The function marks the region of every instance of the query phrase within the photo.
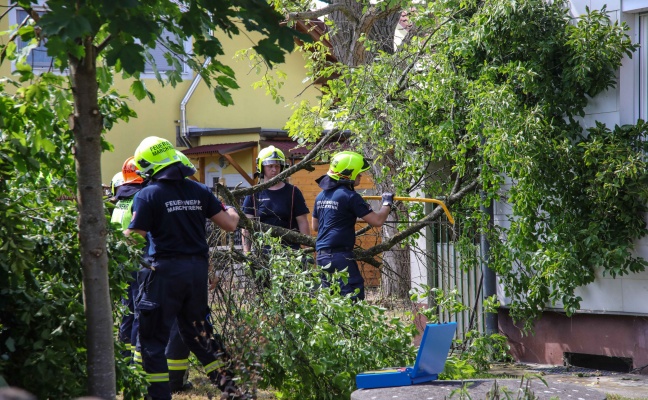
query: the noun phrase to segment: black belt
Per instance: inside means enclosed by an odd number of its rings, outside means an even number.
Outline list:
[[[354,248],[346,247],[338,247],[336,248],[326,248],[319,250],[317,250],[317,254],[325,255],[329,254],[347,252],[352,252]]]

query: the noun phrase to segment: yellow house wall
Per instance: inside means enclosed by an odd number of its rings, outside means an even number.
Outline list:
[[[206,85],[201,85],[188,105],[187,112],[189,126],[208,127],[237,128],[257,127],[282,129],[292,112],[287,104],[306,99],[314,100],[319,93],[314,87],[307,88],[308,84],[302,83],[306,77],[305,63],[302,53],[297,51],[288,55],[286,63],[273,67],[287,74],[288,80],[280,90],[280,94],[284,97],[286,103],[277,104],[270,96],[265,94],[265,88],[252,89],[252,85],[263,77],[257,73],[247,60],[234,60],[234,55],[239,49],[251,47],[251,43],[247,37],[240,35],[231,40],[220,38],[223,42],[225,55],[220,59],[223,63],[230,66],[235,70],[237,82],[240,88],[231,92],[235,106],[225,107],[221,106],[215,101],[203,101],[214,96]],[[267,72],[273,75],[273,70]]]
[[[235,60],[234,55],[237,50],[252,46],[246,36],[240,35],[231,39],[219,37],[223,41],[225,54],[218,59],[233,69],[240,88],[231,91],[234,102],[234,106],[224,107],[216,101],[212,92],[204,82],[200,84],[186,106],[187,125],[202,128],[248,128],[257,127],[275,129],[282,129],[292,113],[287,103],[295,100],[300,92],[304,98],[314,99],[318,93],[315,88],[306,88],[307,84],[302,83],[306,75],[305,62],[300,51],[287,55],[285,63],[274,67],[288,74],[288,79],[280,91],[287,102],[278,104],[261,88],[253,89],[252,84],[262,78],[250,69],[248,60]],[[138,118],[131,119],[128,123],[118,123],[106,137],[115,147],[115,151],[104,153],[102,160],[102,176],[105,183],[109,181],[124,160],[131,155],[141,140],[146,137],[152,135],[163,137],[175,144],[176,128],[180,119],[180,104],[192,82],[191,78],[174,87],[161,87],[154,79],[147,79],[146,84],[156,97],[155,103],[145,100],[140,102],[134,99],[130,99],[130,106],[138,113]],[[258,134],[242,134],[238,135],[206,136],[200,139],[200,145],[252,141],[259,140]],[[253,161],[250,156],[242,152],[232,156],[251,176],[253,172]],[[122,93],[128,93],[129,82],[117,82],[114,86]],[[237,173],[233,167],[228,166],[223,173]]]

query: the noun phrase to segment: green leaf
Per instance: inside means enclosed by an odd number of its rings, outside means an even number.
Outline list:
[[[141,45],[134,43],[127,43],[123,44],[118,44],[108,51],[106,55],[106,61],[109,66],[118,65],[127,73],[130,75],[143,72],[145,67],[144,49]]]
[[[147,91],[143,82],[144,81],[138,80],[134,80],[130,87],[130,92],[139,100],[141,100],[145,98],[147,94]]]
[[[15,340],[11,337],[10,337],[5,341],[5,345],[10,352],[14,352],[16,351],[15,344]]]
[[[227,76],[220,76],[216,78],[217,83],[220,85],[230,88],[234,89],[238,89],[240,87],[239,86],[235,80]]]
[[[224,106],[234,105],[233,100],[231,95],[226,88],[220,87],[222,86],[218,86],[214,88],[214,93],[215,97],[220,104]]]
[[[261,39],[253,48],[259,54],[267,61],[270,66],[274,63],[280,63],[284,62],[284,52],[269,39]]]

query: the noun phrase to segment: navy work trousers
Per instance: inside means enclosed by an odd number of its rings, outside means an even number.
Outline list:
[[[174,392],[181,391],[187,382],[188,376],[189,360],[190,351],[186,344],[185,344],[176,322],[171,329],[170,336],[165,352],[169,369],[169,382],[171,391]]]
[[[137,271],[133,271],[131,275],[131,279],[126,290],[126,297],[122,297],[122,304],[128,308],[129,312],[128,314],[124,314],[119,329],[119,337],[120,341],[128,345],[130,352],[124,356],[131,357],[136,345],[137,325],[135,322],[134,305],[138,292],[137,275]]]
[[[352,251],[331,252],[331,251],[324,250],[317,252],[317,264],[326,272],[331,273],[347,269],[349,276],[347,285],[341,280],[339,280],[342,295],[352,294],[359,288],[359,294],[351,296],[353,300],[364,300],[365,296],[364,281]],[[325,275],[323,281],[323,287],[330,286],[328,279]]]
[[[139,341],[141,348],[142,363],[150,384],[148,394],[154,400],[171,400],[167,359],[165,354],[172,327],[177,319],[178,329],[185,343],[198,360],[204,365],[207,373],[213,372],[221,363],[217,362],[215,354],[209,351],[207,343],[196,339],[209,337],[205,312],[208,307],[207,293],[208,277],[208,259],[197,255],[171,258],[157,259],[152,263],[152,269],[141,270],[138,279],[141,283],[139,297],[136,303],[136,310],[139,323]]]

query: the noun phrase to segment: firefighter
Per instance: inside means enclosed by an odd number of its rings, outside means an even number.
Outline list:
[[[165,354],[169,371],[169,385],[172,393],[180,392],[189,390],[193,387],[192,383],[188,381],[189,371],[189,360],[190,350],[184,342],[180,333],[176,319],[176,321],[171,328],[169,341],[165,350]],[[191,162],[186,155],[176,149],[176,154],[182,164],[194,171],[187,178],[196,172],[195,166]]]
[[[310,235],[310,229],[307,218],[309,211],[302,193],[296,186],[280,181],[272,186],[256,194],[246,196],[243,203],[243,211],[248,218],[257,217],[260,222],[300,232],[305,235]],[[257,174],[260,179],[270,180],[279,174],[286,166],[286,160],[282,151],[272,145],[261,150],[256,160]],[[242,234],[243,251],[249,252],[251,248],[251,241],[247,231],[243,229]],[[297,250],[301,247],[297,244],[293,244],[282,241],[283,244]]]
[[[115,208],[112,214],[111,223],[115,223],[119,225],[122,230],[126,230],[131,221],[132,215],[131,206],[132,208],[133,199],[144,183],[142,178],[137,173],[137,168],[131,156],[123,163],[121,172],[117,173],[113,178],[111,185],[113,198],[116,202]],[[126,297],[122,298],[122,303],[128,308],[129,313],[124,315],[121,323],[119,327],[119,340],[127,346],[128,351],[124,356],[130,358],[135,351],[137,327],[134,321],[134,300],[137,294],[137,272],[133,270],[126,291]]]
[[[133,218],[126,234],[149,235],[151,264],[150,269],[141,270],[139,278],[140,291],[135,307],[139,322],[139,340],[141,348],[143,367],[149,380],[148,397],[153,400],[171,400],[168,366],[165,353],[172,326],[177,321],[179,331],[185,343],[203,365],[211,380],[230,398],[240,397],[240,392],[232,380],[233,376],[219,359],[221,349],[216,346],[205,312],[208,308],[207,290],[208,280],[208,248],[205,229],[205,218],[210,219],[223,230],[232,232],[236,229],[239,217],[235,209],[222,205],[205,185],[185,178],[194,174],[193,170],[182,163],[172,144],[164,139],[152,136],[144,139],[135,151],[135,162],[142,174],[151,179],[150,183],[138,193],[133,206]]]
[[[341,295],[350,295],[354,301],[363,300],[365,296],[364,287],[364,280],[360,272],[353,253],[355,242],[355,229],[356,219],[360,218],[373,227],[381,227],[386,220],[393,205],[393,193],[382,193],[382,205],[379,211],[374,212],[371,207],[354,188],[360,184],[361,178],[361,173],[368,170],[370,166],[363,156],[357,153],[349,151],[344,151],[336,154],[332,157],[328,172],[316,180],[322,190],[316,198],[312,218],[312,229],[317,232],[316,246],[317,264],[329,273],[348,269],[349,278],[347,283],[340,281]],[[329,286],[325,279],[324,286]]]

